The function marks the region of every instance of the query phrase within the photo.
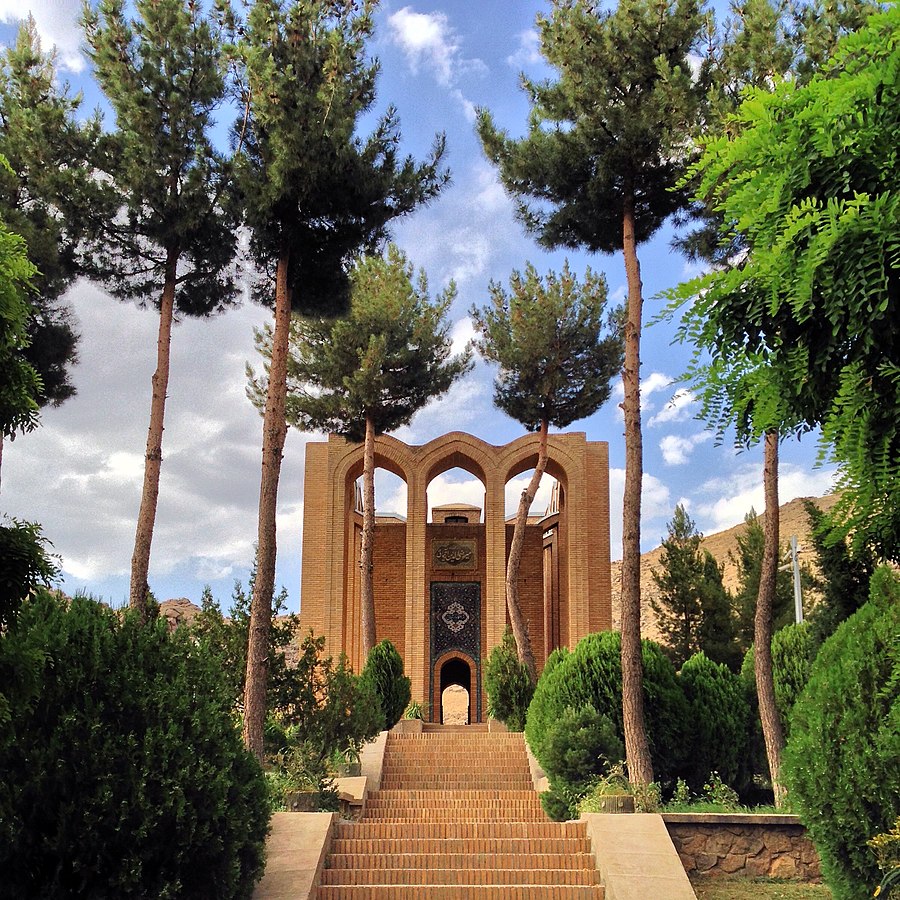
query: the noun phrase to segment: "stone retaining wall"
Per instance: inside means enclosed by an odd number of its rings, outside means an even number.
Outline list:
[[[821,882],[819,859],[815,849],[798,817],[789,815],[722,814],[680,814],[670,813],[663,816],[672,841],[689,876],[743,875],[776,877],[811,882]]]

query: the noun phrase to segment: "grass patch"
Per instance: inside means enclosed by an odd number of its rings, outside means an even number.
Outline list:
[[[832,894],[825,885],[808,884],[767,878],[729,877],[711,877],[692,879],[692,885],[699,900],[832,900]]]

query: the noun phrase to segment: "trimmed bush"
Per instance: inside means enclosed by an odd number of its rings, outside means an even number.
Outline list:
[[[613,764],[621,761],[624,756],[624,745],[617,735],[615,726],[608,716],[600,713],[592,706],[586,705],[578,710],[567,708],[551,728],[544,743],[544,758],[540,761],[550,782],[551,791],[567,803],[568,811],[566,818],[576,815],[576,805],[598,775],[605,774]]]
[[[746,748],[750,718],[750,707],[741,679],[725,665],[711,661],[702,651],[687,659],[679,674],[679,680],[690,708],[690,748],[686,769],[686,779],[695,793],[700,791],[712,772],[717,772],[724,783],[736,787],[746,780]]]
[[[121,617],[86,597],[66,602],[42,592],[21,608],[16,628],[0,635],[0,679],[7,689],[8,714],[0,723],[0,868],[5,896],[54,898],[249,898],[262,869],[269,811],[265,780],[257,762],[243,747],[217,660],[190,641],[185,630],[170,636],[165,622],[153,619],[145,625],[130,612]],[[23,657],[35,662],[26,673],[14,669]]]
[[[506,724],[509,730],[516,732],[524,731],[527,710],[534,693],[534,686],[525,667],[519,660],[514,637],[509,627],[507,627],[500,645],[496,646],[489,655],[485,671],[485,684],[488,697],[488,712],[490,716]]]
[[[823,874],[837,900],[855,900],[869,897],[880,876],[874,855],[865,842],[880,832],[887,832],[900,814],[900,605],[900,583],[892,571],[883,567],[872,576],[870,600],[839,627],[821,648],[812,667],[809,682],[793,710],[791,737],[784,756],[782,769],[792,806],[798,810],[821,857]]]
[[[813,662],[819,649],[808,621],[796,624],[787,626],[774,634],[772,641],[773,675],[776,704],[780,715],[786,738],[789,736],[792,712],[798,699],[809,680]]]
[[[370,650],[361,678],[371,682],[378,697],[384,718],[384,729],[390,729],[402,718],[411,698],[411,681],[404,673],[403,660],[390,640],[385,639]]]
[[[602,632],[586,636],[571,653],[560,655],[554,666],[545,667],[528,710],[525,732],[530,748],[546,770],[547,742],[555,725],[568,708],[579,710],[588,705],[613,721],[618,739],[623,740],[621,680],[620,636],[617,632]],[[658,644],[646,640],[642,642],[644,677],[643,685],[646,723],[655,776],[658,781],[667,782],[680,774],[685,758],[685,732],[689,713],[687,703],[672,664]]]

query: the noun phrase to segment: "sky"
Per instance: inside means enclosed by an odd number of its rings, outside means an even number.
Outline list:
[[[468,310],[487,301],[490,280],[507,283],[511,272],[530,261],[542,272],[560,270],[566,257],[579,275],[587,266],[606,275],[610,299],[619,303],[626,294],[622,257],[543,251],[522,228],[492,166],[483,155],[474,127],[475,109],[485,106],[514,137],[525,132],[529,106],[518,79],[552,76],[540,57],[534,19],[548,5],[534,0],[418,0],[414,3],[382,2],[369,52],[381,62],[377,110],[393,103],[400,115],[404,151],[424,159],[438,131],[446,134],[452,183],[435,202],[395,224],[392,237],[417,267],[424,267],[434,292],[454,280],[459,292],[451,311],[453,341],[461,348],[473,334]],[[67,295],[81,337],[79,362],[73,373],[78,395],[57,409],[44,410],[41,427],[3,447],[1,513],[40,523],[61,560],[64,591],[83,591],[114,605],[125,604],[141,486],[158,323],[155,311],[116,301],[94,284],[79,281]],[[185,597],[198,603],[205,584],[226,607],[236,579],[246,583],[254,552],[261,459],[261,418],[245,396],[245,364],[258,365],[252,335],[272,314],[263,307],[248,304],[208,321],[184,320],[174,329],[159,501],[150,567],[150,586],[158,598]],[[646,325],[642,341],[642,402],[644,429],[642,549],[658,546],[677,502],[684,504],[702,532],[711,533],[739,523],[751,508],[764,510],[761,449],[738,452],[727,441],[720,445],[697,418],[697,402],[677,379],[687,365],[691,349],[673,343],[674,324]],[[492,406],[493,370],[480,361],[472,372],[393,435],[416,445],[453,430],[465,431],[498,445],[522,435],[522,427]],[[60,78],[84,94],[86,110],[102,103],[76,27],[82,0],[0,0],[0,42],[13,42],[18,18],[31,11],[46,49],[55,45]],[[289,429],[279,489],[277,584],[287,588],[289,609],[299,609],[305,443],[324,437]],[[620,558],[624,446],[620,383],[609,402],[594,415],[567,428],[609,443],[613,559]],[[672,230],[665,229],[640,249],[647,323],[663,308],[658,294],[699,272],[671,248]],[[827,494],[835,474],[831,467],[818,468],[815,435],[781,445],[780,500]],[[428,500],[434,505],[456,501],[482,504],[483,487],[464,471],[453,470],[431,483]],[[384,473],[375,482],[378,513],[405,512],[405,484]],[[522,484],[510,482],[507,494],[511,513]],[[547,478],[533,508],[545,507],[550,485]]]

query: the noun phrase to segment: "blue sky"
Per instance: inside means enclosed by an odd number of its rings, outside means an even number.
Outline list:
[[[462,344],[472,335],[467,309],[486,300],[489,280],[505,281],[529,259],[540,271],[559,270],[567,254],[541,251],[514,218],[513,207],[480,149],[473,123],[474,108],[484,106],[513,134],[523,133],[529,104],[519,86],[519,73],[549,74],[539,55],[533,17],[547,6],[532,0],[383,3],[370,49],[382,64],[377,104],[399,108],[405,151],[424,157],[437,131],[446,131],[452,183],[438,200],[396,225],[393,237],[416,265],[424,267],[435,290],[454,278],[459,296],[451,312],[455,339]],[[69,297],[83,340],[74,379],[79,394],[59,409],[44,412],[42,428],[5,445],[1,509],[8,514],[40,521],[63,562],[65,590],[86,590],[115,604],[125,602],[141,480],[158,320],[154,314],[113,300],[95,285],[79,283]],[[208,322],[184,322],[174,330],[159,506],[149,580],[159,599],[183,595],[197,602],[206,583],[225,601],[236,578],[245,581],[253,553],[260,468],[261,420],[244,395],[244,362],[256,363],[252,333],[270,314],[249,304]],[[645,467],[642,534],[645,551],[658,545],[676,503],[684,502],[702,531],[713,532],[738,523],[752,506],[762,511],[761,453],[718,446],[699,421],[690,394],[673,381],[686,366],[689,349],[672,344],[672,325],[645,327],[642,350]],[[497,445],[518,437],[522,427],[491,406],[491,370],[481,362],[474,372],[395,435],[410,443],[422,443],[449,430],[465,430]],[[0,41],[14,40],[16,19],[31,9],[46,47],[57,45],[61,76],[84,93],[88,107],[99,101],[75,26],[81,0],[46,0],[23,4],[0,0]],[[290,430],[283,464],[278,519],[278,582],[287,588],[292,609],[299,605],[304,445],[319,437]],[[625,465],[619,387],[612,400],[594,416],[571,427],[610,444],[613,558],[621,556],[621,492]],[[662,308],[655,295],[696,272],[669,246],[672,234],[666,229],[640,250],[647,322]],[[782,447],[781,500],[827,493],[833,470],[816,468],[815,436]],[[587,266],[605,272],[612,300],[625,297],[622,257],[567,253],[571,267],[580,274]],[[431,486],[430,502],[479,501],[481,488],[464,473],[453,470]],[[404,511],[403,483],[382,476],[376,489],[379,511]]]

